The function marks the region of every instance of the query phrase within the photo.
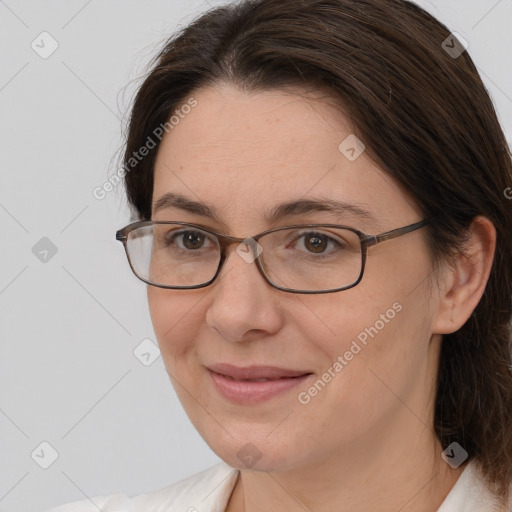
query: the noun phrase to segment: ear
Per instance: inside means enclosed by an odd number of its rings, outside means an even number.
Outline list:
[[[458,256],[453,266],[446,265],[445,269],[439,277],[440,289],[439,304],[437,315],[434,320],[433,332],[437,334],[447,334],[455,332],[464,325],[478,304],[484,292],[489,276],[492,265],[496,244],[496,229],[490,220],[482,216],[477,216],[472,222],[468,229],[467,243],[463,247],[463,254]]]

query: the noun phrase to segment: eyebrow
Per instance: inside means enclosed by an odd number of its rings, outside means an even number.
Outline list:
[[[345,215],[350,214],[370,222],[374,224],[378,224],[376,217],[368,210],[359,205],[352,204],[328,198],[310,199],[312,198],[301,198],[299,199],[286,202],[273,207],[270,211],[265,213],[264,217],[267,222],[274,222],[284,218],[302,215],[314,212],[327,212],[339,215]],[[192,200],[178,193],[167,193],[153,203],[154,213],[167,208],[175,208],[180,209],[188,213],[210,218],[220,223],[224,224],[214,207],[205,203]]]

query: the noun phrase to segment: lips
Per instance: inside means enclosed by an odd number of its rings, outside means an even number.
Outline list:
[[[231,380],[237,381],[258,382],[262,382],[301,377],[309,374],[312,372],[281,368],[273,366],[261,366],[239,367],[228,364],[223,363],[208,366],[208,369]]]
[[[225,399],[235,404],[245,406],[253,406],[281,396],[283,400],[293,390],[300,386],[304,386],[314,377],[312,373],[272,367],[257,367],[241,368],[224,365],[214,365],[215,370],[207,368],[215,391]]]

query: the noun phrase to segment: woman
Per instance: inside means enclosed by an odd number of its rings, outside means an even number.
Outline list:
[[[117,232],[135,274],[146,283],[152,320],[168,374],[192,423],[224,463],[164,489],[131,499],[119,494],[64,506],[54,511],[88,510],[288,511],[335,511],[479,512],[511,510],[512,451],[511,294],[512,218],[506,192],[512,190],[511,156],[491,101],[462,41],[417,5],[404,0],[247,0],[209,11],[166,43],[138,92],[130,121],[124,161],[127,198],[141,220]]]

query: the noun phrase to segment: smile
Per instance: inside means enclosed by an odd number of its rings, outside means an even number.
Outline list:
[[[286,393],[301,384],[312,375],[312,373],[269,367],[260,367],[240,368],[229,365],[216,365],[208,368],[209,374],[216,390],[222,397],[234,403],[247,405],[260,403]]]

